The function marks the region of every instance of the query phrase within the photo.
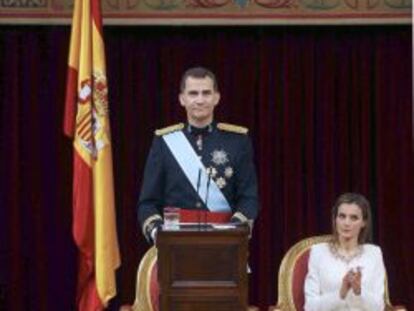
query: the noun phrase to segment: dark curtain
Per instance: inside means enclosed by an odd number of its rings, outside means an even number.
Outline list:
[[[389,276],[391,299],[414,310],[414,249],[412,241],[414,234],[414,167],[412,125],[412,47],[410,26],[257,27],[106,27],[104,31],[107,57],[113,144],[118,230],[123,264],[118,273],[118,295],[110,305],[114,311],[122,303],[133,303],[136,271],[139,260],[148,247],[137,226],[135,206],[139,192],[144,164],[154,129],[181,121],[185,116],[177,100],[180,74],[190,66],[201,64],[212,69],[219,79],[222,101],[217,110],[217,120],[248,126],[254,143],[261,199],[261,209],[251,244],[250,302],[263,308],[277,301],[277,271],[283,255],[297,240],[313,235],[330,232],[330,208],[336,197],[345,191],[357,191],[366,195],[373,205],[374,242],[382,247]],[[64,26],[44,27],[0,26],[0,146],[1,150],[0,195],[0,310],[74,310],[77,263],[77,252],[71,236],[71,207],[72,155],[71,142],[62,135],[63,107],[70,28]]]

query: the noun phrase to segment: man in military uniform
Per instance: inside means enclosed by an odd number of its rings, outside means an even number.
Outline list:
[[[248,130],[243,127],[222,123],[215,123],[214,118],[214,110],[220,99],[216,78],[212,72],[204,68],[196,67],[186,71],[181,80],[179,100],[181,105],[185,108],[187,115],[187,123],[182,123],[157,130],[146,163],[142,188],[138,204],[138,218],[144,234],[148,241],[153,242],[159,227],[163,222],[163,207],[179,207],[182,221],[196,221],[200,219],[200,213],[203,220],[209,222],[247,222],[256,218],[258,211],[257,181],[253,159],[251,142],[247,134]]]

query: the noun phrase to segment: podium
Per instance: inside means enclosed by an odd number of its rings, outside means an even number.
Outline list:
[[[158,259],[158,278],[160,289],[160,311],[167,311],[230,311],[247,309],[248,285],[247,271],[248,243],[249,230],[247,226],[213,225],[208,224],[198,225],[190,225],[182,224],[178,230],[169,230],[163,229],[159,231],[157,237]]]

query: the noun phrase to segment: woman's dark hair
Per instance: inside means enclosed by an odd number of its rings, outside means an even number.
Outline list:
[[[358,193],[344,193],[338,197],[332,209],[331,216],[332,214],[332,233],[334,237],[335,241],[337,241],[338,237],[336,225],[336,218],[338,214],[339,206],[345,203],[348,204],[353,204],[357,205],[360,209],[362,213],[363,219],[365,222],[365,226],[361,230],[358,237],[358,243],[363,244],[372,241],[372,217],[370,204],[368,200],[362,195]]]

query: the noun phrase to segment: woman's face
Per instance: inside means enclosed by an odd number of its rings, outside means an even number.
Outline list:
[[[361,231],[365,226],[366,224],[363,218],[362,211],[360,207],[354,203],[342,203],[338,208],[338,212],[335,219],[336,229],[338,236],[339,240],[345,241],[354,240],[358,243],[358,238]]]

